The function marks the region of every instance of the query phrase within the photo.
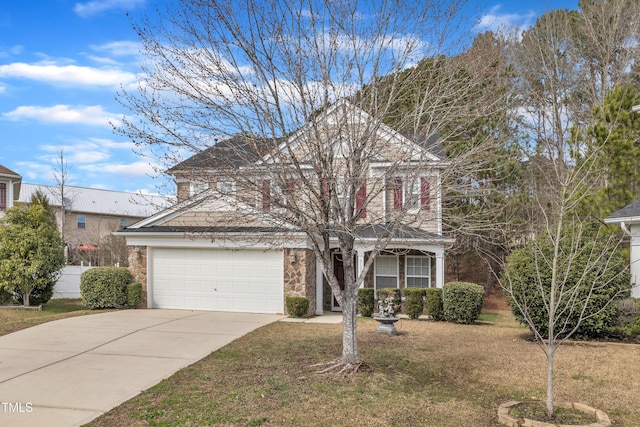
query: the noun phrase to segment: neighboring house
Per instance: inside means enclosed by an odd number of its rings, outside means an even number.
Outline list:
[[[269,163],[255,152],[253,163],[246,158],[231,159],[234,167],[260,171],[257,180],[262,179],[262,193],[243,194],[230,177],[212,167],[212,159],[227,152],[236,144],[243,144],[243,150],[251,150],[241,136],[223,141],[168,170],[176,180],[178,204],[114,234],[126,237],[129,248],[129,265],[136,280],[146,287],[147,307],[268,313],[283,313],[286,296],[306,296],[310,302],[310,311],[317,314],[340,310],[323,275],[322,266],[316,259],[306,234],[273,219],[274,196],[281,200],[296,196],[291,189],[274,188],[267,178]],[[377,289],[388,287],[442,287],[444,282],[444,252],[453,241],[442,236],[440,169],[449,166],[437,153],[442,152],[436,140],[414,142],[382,124],[376,136],[385,149],[410,150],[429,160],[430,168],[420,172],[416,186],[403,182],[402,172],[387,173],[389,161],[385,159],[373,160],[369,167],[366,186],[375,185],[384,189],[367,206],[369,218],[389,218],[411,204],[416,206],[413,216],[429,215],[418,227],[407,224],[396,231],[385,252],[377,257],[364,284]],[[357,268],[360,272],[380,233],[386,232],[387,222],[363,223],[356,231]],[[338,110],[335,104],[322,113],[319,119],[326,128],[332,127]],[[333,268],[339,280],[344,274],[336,240],[329,243],[335,249]],[[368,114],[350,105],[357,120],[374,120]],[[194,168],[209,171],[212,179],[208,179],[191,174]],[[293,147],[300,133],[296,132],[289,137]],[[340,144],[338,140],[329,140],[329,144]]]
[[[605,224],[620,224],[622,229],[630,238],[630,263],[631,283],[633,287],[630,295],[635,298],[640,298],[640,286],[638,286],[640,277],[640,199],[639,199],[608,216],[605,220]]]
[[[56,221],[66,243],[70,262],[75,264],[108,265],[126,264],[127,252],[124,238],[113,236],[112,232],[132,224],[157,212],[170,204],[165,197],[73,186],[64,186],[64,212],[60,195],[60,187],[23,183],[18,203],[29,204],[33,194],[38,190],[48,198],[56,217]]]
[[[5,167],[0,164],[0,216],[4,215],[4,211],[12,207],[19,197],[21,188],[21,181],[22,179],[20,175]]]

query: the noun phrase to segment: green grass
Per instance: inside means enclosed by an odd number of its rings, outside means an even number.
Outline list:
[[[393,336],[376,333],[377,323],[370,319],[358,319],[360,355],[365,364],[358,373],[347,375],[318,375],[312,364],[328,361],[338,356],[341,350],[341,325],[275,323],[254,331],[158,384],[92,422],[90,426],[316,426],[321,425],[344,426],[397,426],[470,427],[497,426],[497,406],[504,401],[544,399],[546,367],[543,354],[534,343],[526,340],[527,329],[517,324],[509,312],[486,313],[479,325],[461,325],[439,322],[401,320],[397,326],[401,335]],[[556,400],[581,402],[609,413],[616,426],[640,426],[640,409],[635,405],[637,389],[628,384],[640,384],[640,372],[628,368],[640,364],[640,351],[634,346],[597,345],[564,346],[556,357]],[[584,381],[584,372],[589,372],[589,381]]]
[[[69,317],[97,313],[101,311],[92,311],[83,306],[81,299],[53,299],[42,306],[42,310],[38,311],[34,310],[4,309],[0,309],[0,336],[40,324]]]

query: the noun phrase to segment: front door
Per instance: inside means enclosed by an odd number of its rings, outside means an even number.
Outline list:
[[[333,270],[334,274],[338,281],[341,290],[344,290],[344,267],[342,259],[342,255],[338,253],[333,253]],[[342,311],[342,310],[332,290],[332,302],[331,311]]]

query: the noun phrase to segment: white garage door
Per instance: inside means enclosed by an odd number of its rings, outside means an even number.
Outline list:
[[[152,281],[151,280],[152,307],[157,308],[188,309],[260,313],[283,313],[283,256],[281,251],[201,249],[182,249],[152,248],[151,255]]]

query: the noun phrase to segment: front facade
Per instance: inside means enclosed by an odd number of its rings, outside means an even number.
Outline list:
[[[3,216],[5,211],[13,206],[14,202],[18,200],[20,193],[22,179],[20,175],[5,167],[0,164],[0,216]]]
[[[640,199],[613,213],[605,219],[605,224],[619,224],[622,229],[630,238],[630,263],[631,283],[632,287],[631,294],[632,298],[640,298],[640,271]]]
[[[301,210],[322,208],[302,191],[293,177],[277,186],[263,155],[235,166],[256,175],[251,177],[257,184],[243,192],[238,181],[218,169],[210,168],[196,176],[187,172],[188,166],[207,164],[208,152],[198,155],[169,170],[176,180],[178,204],[116,233],[126,237],[129,253],[129,265],[136,279],[146,287],[147,307],[266,313],[284,313],[284,301],[287,296],[304,296],[310,300],[310,315],[341,310],[326,280],[323,264],[316,258],[317,244],[295,221],[287,222],[281,214],[282,207],[300,202]],[[360,286],[376,288],[442,287],[444,283],[444,252],[453,241],[442,236],[440,169],[448,166],[441,157],[431,152],[435,138],[418,144],[381,124],[376,136],[387,151],[400,150],[413,153],[421,159],[419,174],[412,171],[410,161],[391,170],[389,158],[375,157],[369,161],[353,207],[358,213],[357,225],[353,229],[356,273],[359,277],[372,254],[378,254]],[[339,103],[325,110],[319,120],[328,129],[333,125],[334,115],[347,113],[365,121],[374,119],[354,107]],[[337,236],[328,239],[332,272],[340,283],[345,279]],[[299,130],[290,137],[286,149],[297,149],[296,138],[302,138]],[[230,140],[210,149],[214,151],[242,142]],[[318,186],[319,193],[328,192],[329,185],[322,181]],[[402,212],[408,219],[405,224],[393,222]],[[340,144],[339,137],[327,139],[326,144]],[[329,201],[329,194],[317,199]],[[304,153],[297,153],[298,158],[304,158]]]

